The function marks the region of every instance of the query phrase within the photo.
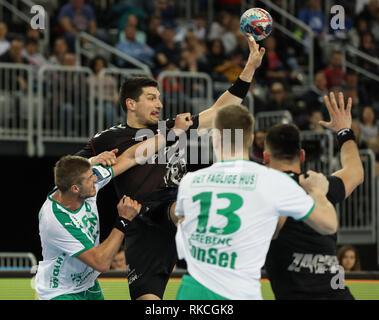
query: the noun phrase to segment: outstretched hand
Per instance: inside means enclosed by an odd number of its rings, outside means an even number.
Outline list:
[[[351,128],[352,120],[351,112],[352,104],[352,98],[349,96],[346,108],[345,107],[344,95],[341,91],[338,95],[338,102],[333,92],[331,92],[328,97],[326,94],[324,97],[324,101],[326,105],[330,118],[330,122],[320,121],[319,120],[319,124],[327,128],[336,132],[346,128]]]
[[[261,65],[263,57],[265,53],[265,48],[259,46],[254,39],[251,34],[248,33],[247,36],[250,52],[248,59],[247,64],[250,64],[256,69]]]

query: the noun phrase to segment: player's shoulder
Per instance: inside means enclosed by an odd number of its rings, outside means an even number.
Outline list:
[[[116,138],[120,135],[124,135],[128,133],[129,129],[129,127],[124,124],[119,124],[114,126],[113,126],[102,131],[98,132],[93,136],[93,140],[96,141],[107,140]]]

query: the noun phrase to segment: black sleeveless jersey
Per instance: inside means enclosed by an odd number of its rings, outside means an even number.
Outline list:
[[[292,218],[288,217],[277,238],[271,241],[270,248],[266,259],[265,268],[273,291],[276,299],[318,299],[347,298],[352,297],[348,289],[333,289],[331,285],[332,279],[336,274],[338,263],[336,255],[337,247],[337,235],[322,235],[318,233],[302,221],[296,221]],[[343,182],[340,178],[333,176],[328,176],[329,186],[329,190],[327,196],[328,200],[334,205],[344,200],[345,196],[345,190]],[[293,178],[298,181],[298,174],[290,173]]]
[[[138,201],[169,200],[175,200],[177,188],[181,179],[187,171],[186,164],[186,158],[183,154],[183,150],[179,150],[178,143],[173,143],[167,139],[169,130],[173,127],[175,121],[169,120],[168,121],[159,123],[166,125],[167,133],[166,137],[167,141],[167,146],[163,148],[143,165],[136,165],[115,178],[114,181],[118,199],[119,199],[125,194]],[[81,156],[88,158],[92,157],[106,151],[110,151],[116,148],[119,150],[117,155],[119,155],[127,149],[135,144],[152,137],[162,128],[157,125],[149,127],[145,129],[138,129],[130,127],[126,124],[122,124],[112,127],[93,136],[83,149],[75,154]],[[198,115],[192,118],[194,124],[188,129],[197,129],[198,125]],[[189,137],[190,130],[186,130],[187,137]]]

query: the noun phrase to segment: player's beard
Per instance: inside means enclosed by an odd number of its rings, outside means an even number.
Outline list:
[[[79,198],[83,200],[87,199],[88,198],[92,197],[96,195],[96,190],[94,186],[89,190],[84,189],[81,189],[78,195]]]

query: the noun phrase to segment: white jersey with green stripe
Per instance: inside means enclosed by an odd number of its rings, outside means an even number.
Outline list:
[[[178,255],[180,259],[185,259],[190,275],[207,288],[220,295],[229,299],[262,299],[260,284],[261,273],[273,234],[280,216],[288,216],[298,220],[304,219],[314,209],[314,200],[292,179],[286,174],[246,160],[218,161],[210,167],[189,173],[182,179],[179,188],[175,212],[177,216],[184,216],[184,221],[179,224],[176,239]]]
[[[72,294],[84,291],[93,286],[96,279],[100,273],[76,258],[80,253],[98,245],[100,232],[98,211],[96,201],[98,191],[108,183],[113,178],[113,170],[109,167],[94,166],[94,172],[98,175],[98,180],[95,184],[96,190],[96,195],[86,199],[78,210],[72,211],[66,208],[52,198],[57,189],[56,188],[48,194],[47,198],[39,213],[39,229],[41,241],[43,261],[39,262],[36,278],[36,289],[39,299],[44,300],[49,300],[57,296],[68,294]]]

